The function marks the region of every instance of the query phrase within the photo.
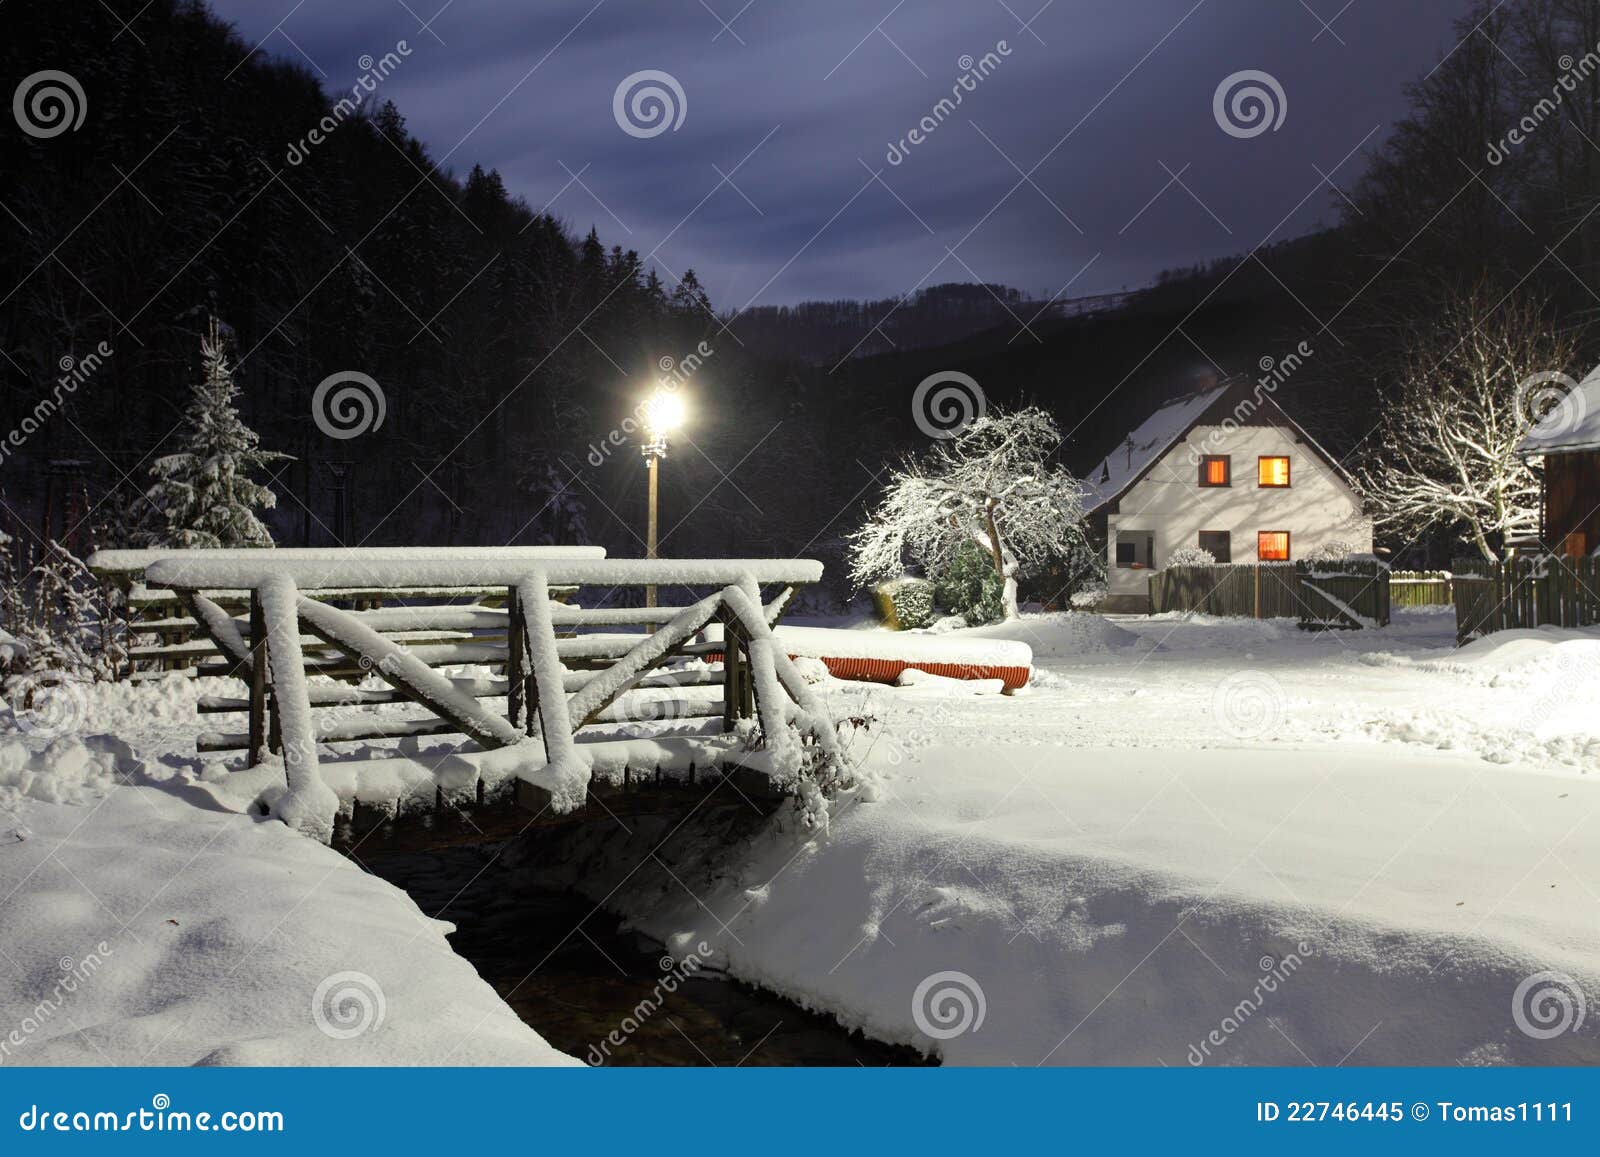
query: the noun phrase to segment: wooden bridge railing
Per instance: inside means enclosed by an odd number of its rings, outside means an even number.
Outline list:
[[[318,734],[311,709],[337,702],[415,702],[434,720],[402,734],[461,733],[483,750],[517,749],[517,776],[561,812],[583,805],[591,767],[576,734],[669,661],[724,652],[722,726],[728,732],[753,715],[759,723],[767,771],[785,783],[799,778],[813,747],[823,759],[833,757],[834,731],[788,657],[774,643],[771,629],[796,585],[819,580],[822,565],[812,560],[396,559],[292,559],[261,551],[249,559],[169,555],[148,564],[148,580],[179,593],[202,628],[250,686],[248,744],[253,764],[281,751],[288,790],[271,808],[283,820],[326,839],[341,803],[320,776],[317,744],[372,736]],[[506,678],[468,686],[437,671],[435,657],[384,634],[369,616],[389,613],[345,611],[315,597],[331,590],[484,587],[504,592],[505,640],[497,651]],[[560,587],[715,587],[688,607],[586,610],[553,602],[551,594]],[[389,684],[390,693],[310,685],[306,677],[324,668],[306,655],[306,638]],[[217,589],[250,591],[249,635],[207,592]],[[655,627],[645,635],[578,634],[558,638],[558,628],[620,625]],[[724,624],[724,642],[695,642],[696,635],[715,619]],[[487,710],[479,700],[498,693],[508,698],[505,717]],[[784,588],[769,605],[760,601],[762,583]]]
[[[264,556],[260,549],[228,548],[188,551],[115,549],[98,551],[86,561],[91,572],[118,595],[116,611],[128,636],[126,667],[117,674],[123,679],[187,670],[203,675],[236,675],[237,657],[215,641],[220,619],[204,629],[197,620],[191,599],[149,581],[145,571],[153,561],[177,553],[192,559],[246,561]],[[312,598],[348,605],[360,612],[383,608],[368,619],[382,632],[414,648],[432,647],[428,653],[440,662],[465,661],[473,648],[504,641],[505,617],[494,605],[505,597],[505,590],[480,583],[455,586],[373,587],[369,585],[314,591]],[[604,559],[605,548],[584,546],[539,546],[529,547],[393,548],[275,548],[270,556],[279,561],[345,560],[384,565],[393,562],[434,560],[518,562],[558,557]],[[200,593],[234,620],[238,632],[249,632],[250,591],[214,588]],[[356,668],[322,665],[320,673],[359,678],[365,673]]]

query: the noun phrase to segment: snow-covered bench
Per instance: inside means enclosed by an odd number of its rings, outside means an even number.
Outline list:
[[[1032,649],[1025,643],[1012,640],[952,637],[914,633],[783,626],[774,631],[777,642],[790,657],[806,657],[822,661],[836,678],[893,683],[909,668],[948,678],[967,680],[1002,680],[1007,691],[1026,686],[1032,670]],[[714,640],[720,638],[714,626],[708,636]]]
[[[281,770],[282,780],[264,786],[260,801],[296,828],[327,838],[336,815],[360,801],[397,804],[394,795],[425,786],[430,807],[436,793],[472,800],[504,785],[530,806],[563,812],[583,805],[591,777],[624,780],[633,769],[695,770],[730,764],[757,768],[782,788],[803,792],[806,773],[833,762],[834,729],[771,631],[795,586],[820,579],[822,565],[812,560],[629,560],[541,558],[286,558],[283,552],[255,552],[249,557],[220,558],[175,552],[148,563],[148,581],[179,593],[219,650],[248,666],[251,763]],[[456,680],[376,626],[415,623],[405,614],[374,621],[314,597],[363,585],[376,590],[470,586],[490,586],[504,595],[506,639],[498,653],[504,680]],[[420,769],[417,760],[375,761],[321,768],[318,745],[386,733],[355,729],[319,735],[312,709],[346,700],[344,688],[307,682],[321,668],[307,657],[306,638],[385,681],[395,700],[415,702],[433,718],[405,721],[387,735],[463,734],[474,746]],[[703,656],[714,646],[696,639],[716,619],[735,646],[717,674],[722,685],[721,734],[607,742],[577,742],[578,730],[602,720],[624,694],[645,685],[667,664]],[[587,587],[711,588],[686,607],[587,610],[553,603],[553,589]],[[248,638],[236,620],[205,594],[211,590],[248,590],[252,605]],[[656,628],[638,635],[595,634],[558,638],[556,629],[641,624]],[[497,692],[507,698],[505,715],[491,712],[480,700]],[[777,598],[763,605],[760,584],[782,586]],[[758,720],[759,751],[742,720]],[[355,702],[386,694],[361,687]]]

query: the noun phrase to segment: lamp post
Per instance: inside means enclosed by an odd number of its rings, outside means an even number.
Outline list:
[[[659,463],[667,454],[667,434],[682,426],[685,415],[684,400],[664,387],[660,387],[645,403],[643,414],[646,439],[640,450],[647,463],[648,484],[647,555],[650,559],[658,558],[658,515]],[[646,607],[657,607],[657,587],[651,585],[646,587]]]

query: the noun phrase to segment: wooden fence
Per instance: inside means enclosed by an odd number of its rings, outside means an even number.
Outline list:
[[[1494,631],[1550,625],[1570,627],[1600,626],[1600,560],[1591,557],[1573,558],[1542,556],[1489,565],[1477,561],[1459,564],[1453,582],[1458,645]]]
[[[1306,629],[1351,628],[1388,625],[1390,614],[1389,572],[1381,563],[1364,560],[1348,560],[1325,563],[1310,563],[1168,567],[1150,576],[1151,612],[1195,612],[1226,617],[1297,618]]]
[[[1453,592],[1452,575],[1447,572],[1393,571],[1390,575],[1390,594],[1392,605],[1399,608],[1412,608],[1436,606],[1444,607],[1453,606]]]
[[[1227,617],[1282,618],[1299,616],[1298,577],[1293,567],[1287,564],[1249,565],[1236,565],[1168,567],[1152,574],[1149,580],[1152,612],[1194,612]]]

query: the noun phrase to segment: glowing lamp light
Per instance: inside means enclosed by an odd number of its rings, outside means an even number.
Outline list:
[[[648,399],[645,405],[644,419],[648,429],[656,433],[666,433],[680,428],[684,423],[686,416],[686,406],[683,398],[677,394],[659,391]]]

